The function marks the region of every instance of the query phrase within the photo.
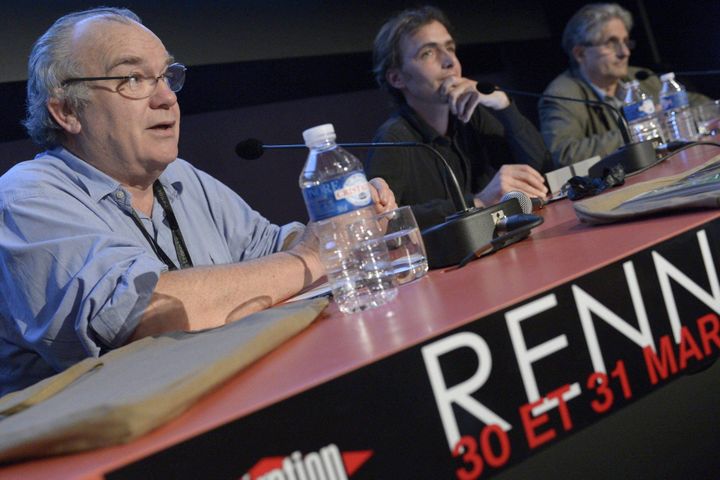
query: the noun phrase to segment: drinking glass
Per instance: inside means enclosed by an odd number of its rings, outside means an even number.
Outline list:
[[[699,135],[712,135],[717,131],[720,126],[720,100],[716,100],[693,107],[693,114],[695,118]]]
[[[408,205],[377,215],[378,224],[385,230],[384,236],[393,270],[398,284],[403,284],[419,278],[426,274],[428,270],[427,256],[421,234],[411,208]]]

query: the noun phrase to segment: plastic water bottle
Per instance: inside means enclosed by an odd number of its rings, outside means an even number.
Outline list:
[[[668,142],[673,141],[694,141],[698,136],[697,128],[689,104],[688,94],[683,85],[676,81],[674,73],[670,72],[665,74],[660,77],[662,84],[660,94],[660,101],[662,108],[666,130],[668,137]]]
[[[317,223],[317,230],[320,243],[320,257],[325,269],[334,298],[342,312],[350,313],[385,304],[396,297],[395,279],[381,228],[377,221],[371,197],[370,188],[360,161],[354,156],[337,145],[333,124],[325,124],[303,131],[303,138],[310,151],[299,181],[310,219]]]
[[[656,149],[663,141],[663,133],[661,125],[655,112],[655,106],[652,97],[648,96],[641,88],[638,80],[634,80],[626,85],[627,90],[623,106],[623,113],[627,121],[634,142],[640,142],[649,140],[654,142]]]

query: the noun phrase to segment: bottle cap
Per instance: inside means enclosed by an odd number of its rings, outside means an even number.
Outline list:
[[[639,87],[639,80],[635,79],[634,79],[627,83],[629,88],[638,87]]]
[[[669,72],[664,74],[659,77],[661,82],[672,80],[675,78],[674,72]]]
[[[310,148],[314,145],[328,141],[334,142],[336,137],[333,124],[328,123],[307,129],[303,133],[303,137],[306,146]]]

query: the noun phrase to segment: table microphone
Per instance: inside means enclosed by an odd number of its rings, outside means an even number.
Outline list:
[[[532,229],[544,222],[543,216],[532,214],[533,209],[543,208],[544,204],[543,200],[539,198],[532,198],[523,192],[517,191],[511,191],[502,196],[501,202],[513,199],[517,200],[522,208],[521,212],[505,216],[495,215],[495,232],[492,238],[465,256],[458,264],[458,268],[465,266],[472,260],[494,252],[509,245],[525,238],[530,235]]]
[[[697,71],[673,72],[677,76],[709,76],[720,75],[720,70],[700,70],[702,71]],[[640,70],[635,73],[634,78],[642,82],[652,76],[658,76],[662,75],[648,70]]]
[[[361,142],[359,143],[337,143],[338,146],[345,148],[422,148],[431,152],[442,164],[450,179],[451,186],[449,193],[458,212],[471,212],[474,208],[467,204],[456,176],[446,160],[439,151],[427,144],[419,142]],[[249,138],[238,143],[235,148],[236,154],[240,157],[249,160],[254,160],[261,157],[266,149],[305,149],[308,147],[304,144],[263,144],[260,140],[253,138]]]
[[[646,168],[655,163],[656,159],[653,141],[632,142],[626,122],[620,110],[609,104],[602,101],[569,97],[547,94],[542,94],[503,88],[488,82],[479,82],[476,87],[481,94],[489,94],[495,91],[502,91],[511,95],[525,96],[543,99],[550,99],[574,102],[590,105],[600,106],[607,109],[613,113],[612,117],[621,133],[624,145],[602,159],[590,168],[589,172],[590,176],[597,177],[603,176],[604,171],[613,167],[619,163],[623,165],[625,172],[630,173]]]
[[[509,198],[495,205],[481,209],[468,205],[455,175],[444,157],[434,148],[428,144],[417,142],[364,142],[362,143],[337,143],[344,148],[420,148],[428,150],[439,160],[450,179],[449,190],[457,212],[446,218],[444,222],[424,229],[422,235],[430,268],[439,268],[457,264],[463,260],[468,252],[474,251],[481,245],[488,243],[495,235],[495,218],[522,213],[519,201],[515,198]],[[307,149],[305,144],[282,144],[276,145],[264,144],[258,139],[248,139],[238,143],[235,150],[238,156],[247,159],[257,159],[268,149]]]

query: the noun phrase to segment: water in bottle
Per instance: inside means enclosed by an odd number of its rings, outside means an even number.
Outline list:
[[[693,141],[697,139],[698,135],[697,128],[689,104],[688,94],[683,85],[676,81],[674,73],[670,72],[665,74],[660,77],[662,84],[660,94],[660,101],[662,108],[665,126],[668,138],[668,142],[675,141]]]
[[[397,291],[386,244],[372,204],[370,189],[361,164],[357,158],[337,145],[333,124],[325,124],[303,131],[303,138],[310,151],[300,179],[300,185],[311,222],[316,222],[320,246],[320,257],[325,269],[334,298],[342,312],[349,313],[359,311],[384,304],[396,297]]]
[[[664,142],[661,124],[655,112],[655,106],[652,97],[648,96],[640,87],[639,81],[634,80],[626,85],[626,94],[623,106],[623,113],[627,122],[634,142],[653,141],[656,148]]]

